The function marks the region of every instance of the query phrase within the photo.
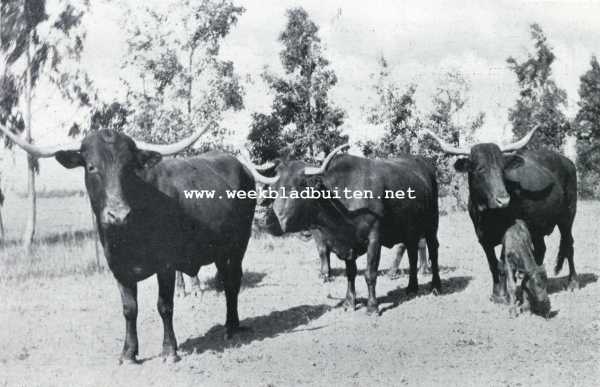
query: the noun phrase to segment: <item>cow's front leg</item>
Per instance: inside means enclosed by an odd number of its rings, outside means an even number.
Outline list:
[[[346,268],[347,284],[347,289],[346,298],[344,302],[344,309],[347,310],[349,309],[354,310],[356,309],[356,301],[355,280],[357,272],[356,260],[356,256],[352,253],[345,261]]]
[[[191,294],[194,296],[198,296],[202,294],[202,288],[199,277],[199,274],[196,275],[191,277],[192,282],[191,287]]]
[[[508,259],[505,259],[504,264],[504,275],[506,282],[506,286],[508,301],[510,306],[509,310],[509,314],[511,318],[517,317],[518,313],[517,307],[516,288],[516,284],[514,278],[514,274]]]
[[[373,228],[369,235],[369,243],[367,253],[367,267],[364,275],[368,289],[367,313],[370,314],[378,311],[378,303],[376,297],[376,286],[381,249],[378,227],[373,227]]]
[[[493,246],[484,244],[482,242],[482,246],[486,255],[486,256],[493,281],[493,286],[491,300],[495,303],[506,303],[506,299],[505,284],[501,283],[505,281],[500,281],[501,274],[499,270],[499,263],[496,257],[496,254]]]
[[[175,270],[168,270],[157,274],[159,291],[157,304],[157,308],[163,323],[164,332],[162,356],[164,361],[175,362],[181,359],[177,354],[177,343],[173,327],[173,302],[175,283]]]
[[[136,323],[138,311],[137,300],[137,283],[133,283],[131,284],[118,281],[118,284],[122,300],[123,310],[126,326],[126,330],[123,349],[120,359],[120,364],[127,363],[133,364],[137,363],[136,357],[138,354],[138,343]]]

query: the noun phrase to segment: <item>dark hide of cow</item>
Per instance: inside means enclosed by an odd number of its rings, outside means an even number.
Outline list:
[[[278,197],[274,200],[273,208],[284,233],[316,228],[328,242],[332,251],[345,261],[348,287],[345,305],[351,309],[355,308],[355,294],[356,258],[367,252],[367,268],[365,276],[369,292],[367,310],[370,314],[378,309],[375,290],[381,245],[389,248],[403,242],[408,250],[410,265],[410,277],[407,292],[414,293],[418,290],[417,275],[418,243],[423,236],[427,242],[432,269],[432,287],[436,293],[441,290],[437,258],[438,247],[437,232],[439,215],[438,210],[438,193],[434,170],[423,159],[410,156],[395,160],[373,160],[347,155],[338,155],[323,174],[306,176],[304,163],[296,161],[282,163],[276,168],[280,178],[273,188],[278,190],[283,186],[289,193],[293,190],[301,191],[304,187],[312,187],[318,190],[341,191],[345,189],[371,192],[374,198],[347,198],[341,192],[341,198],[296,199]],[[416,199],[385,199],[386,190],[406,190],[414,189]]]
[[[472,146],[469,157],[459,159],[454,166],[460,172],[467,172],[469,180],[469,211],[478,239],[486,254],[493,281],[492,301],[505,302],[504,290],[499,281],[498,262],[493,248],[500,244],[506,231],[517,218],[523,219],[532,237],[535,260],[539,266],[543,263],[546,248],[543,237],[552,233],[555,226],[559,227],[561,238],[555,271],[557,274],[561,269],[566,258],[569,264],[569,287],[573,289],[579,287],[573,259],[573,239],[571,231],[576,211],[577,193],[577,183],[575,166],[568,158],[549,150],[521,150],[512,155],[503,155],[497,144],[479,144]]]
[[[521,296],[520,305],[529,304],[532,312],[547,317],[550,312],[551,306],[547,291],[547,275],[543,265],[538,266],[534,258],[531,236],[525,223],[518,218],[515,223],[507,229],[502,242],[501,265],[501,272],[506,284],[508,300],[510,307],[510,315],[516,318],[519,310],[516,281],[521,280]]]
[[[121,133],[103,130],[89,135],[83,140],[80,151],[59,151],[55,157],[64,167],[85,166],[85,183],[98,224],[98,230],[109,267],[117,281],[121,294],[126,325],[126,337],[120,361],[135,362],[138,353],[137,322],[137,282],[157,273],[159,287],[158,308],[164,327],[163,357],[177,360],[177,344],[172,324],[175,271],[178,270],[192,276],[196,275],[200,267],[214,262],[224,283],[227,307],[226,328],[228,337],[239,327],[237,304],[242,272],[242,261],[250,236],[255,200],[222,199],[185,199],[184,190],[215,189],[215,197],[221,195],[226,199],[225,190],[249,190],[255,187],[253,176],[235,157],[214,151],[192,159],[161,159],[161,155],[155,152],[139,150],[131,138]]]

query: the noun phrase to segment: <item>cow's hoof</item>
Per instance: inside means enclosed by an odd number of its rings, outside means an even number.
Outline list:
[[[119,360],[119,365],[136,365],[140,364],[138,360],[134,357],[132,358],[126,357],[121,357]]]
[[[202,294],[202,289],[199,287],[193,287],[190,293],[192,296],[197,297],[201,296]]]
[[[344,312],[349,310],[354,311],[356,310],[356,304],[355,300],[350,300],[346,299],[343,303]]]
[[[178,298],[182,298],[187,296],[187,292],[186,294],[185,290],[179,290],[175,292],[175,296]]]
[[[181,360],[181,359],[177,353],[176,352],[174,353],[170,353],[162,356],[162,361],[165,363],[169,364],[173,364]]]
[[[497,304],[506,304],[508,303],[506,297],[502,295],[494,294],[493,293],[490,297],[490,301]]]
[[[577,279],[573,279],[569,281],[567,288],[568,290],[573,291],[579,289],[580,287],[579,281]]]
[[[366,314],[370,316],[374,315],[375,316],[379,316],[380,311],[379,310],[378,305],[367,305],[366,312]]]
[[[518,317],[518,311],[517,307],[513,306],[509,308],[509,316],[510,318],[514,318]]]
[[[409,284],[406,289],[406,291],[407,295],[412,296],[416,296],[418,292],[418,285],[414,284]]]
[[[432,286],[432,287],[431,291],[434,296],[437,296],[441,294],[441,288],[437,286]]]
[[[320,273],[319,276],[319,277],[323,283],[328,283],[333,281],[333,279],[331,275],[327,274]]]
[[[401,276],[401,271],[398,269],[389,269],[387,273],[388,278],[392,279],[390,280],[395,280],[400,278]]]

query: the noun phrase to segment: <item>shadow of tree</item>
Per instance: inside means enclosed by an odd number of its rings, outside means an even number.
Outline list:
[[[567,290],[567,286],[569,282],[568,275],[560,277],[549,278],[547,284],[547,290],[548,294],[552,294]],[[580,288],[585,288],[588,284],[598,282],[598,275],[591,273],[584,273],[577,276],[579,282]]]
[[[202,336],[194,338],[189,338],[178,347],[181,351],[189,353],[201,353],[208,350],[222,352],[225,348],[238,346],[248,344],[255,341],[260,341],[266,338],[272,338],[284,333],[294,332],[296,328],[320,317],[332,308],[328,305],[322,304],[318,305],[301,305],[290,308],[283,311],[275,311],[265,316],[260,316],[246,319],[241,321],[241,325],[250,328],[250,330],[238,333],[232,340],[224,340],[225,329],[223,325],[215,325]],[[309,328],[312,330],[321,329],[322,327]]]

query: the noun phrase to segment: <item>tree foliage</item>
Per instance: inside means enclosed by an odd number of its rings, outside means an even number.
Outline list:
[[[329,92],[337,82],[337,77],[329,65],[329,61],[325,58],[318,33],[318,27],[309,17],[308,13],[302,8],[293,8],[288,10],[286,27],[278,37],[283,46],[280,57],[284,70],[284,75],[280,76],[272,73],[266,68],[262,75],[264,80],[275,95],[269,119],[264,115],[255,115],[249,138],[251,154],[256,159],[265,160],[273,154],[288,153],[293,157],[311,162],[321,153],[328,153],[337,146],[347,142],[348,137],[342,134],[341,129],[345,114],[343,110],[332,103],[329,98]],[[270,142],[271,147],[267,148],[255,145],[257,140],[266,143],[265,136],[276,136],[275,140]],[[286,144],[285,149],[276,149],[272,147]],[[274,125],[279,123],[277,130]]]
[[[469,101],[470,83],[459,71],[450,71],[445,74],[439,82],[433,98],[433,108],[426,118],[424,126],[435,132],[447,142],[457,147],[469,146],[473,140],[473,135],[476,130],[483,126],[485,119],[484,112],[479,112],[473,118],[464,111]],[[437,177],[440,184],[440,196],[452,195],[455,199],[457,208],[466,210],[468,193],[466,190],[467,184],[465,175],[456,173],[453,166],[454,158],[440,151],[431,138],[425,137],[420,149],[420,153],[432,161],[436,168]]]
[[[533,139],[528,146],[532,148],[546,147],[557,150],[561,148],[565,135],[569,130],[569,123],[561,109],[566,108],[567,100],[567,95],[565,90],[558,87],[552,76],[551,66],[555,60],[555,56],[548,44],[546,36],[538,24],[531,24],[531,37],[534,43],[534,53],[529,53],[526,60],[520,62],[512,56],[507,59],[508,66],[516,75],[520,90],[518,99],[515,106],[509,110],[509,119],[513,126],[513,131],[515,138],[520,138],[536,126],[540,126]]]
[[[421,125],[421,121],[417,115],[414,95],[416,91],[416,85],[409,85],[406,90],[402,90],[392,79],[387,61],[382,55],[379,59],[379,74],[371,74],[371,79],[375,80],[373,87],[376,98],[370,105],[363,108],[367,121],[372,124],[382,126],[384,130],[383,136],[377,140],[370,140],[360,143],[363,154],[367,157],[387,158],[397,156],[401,154],[416,153],[418,145],[418,131]]]
[[[185,136],[201,127],[211,126],[211,136],[202,137],[198,151],[227,148],[223,140],[230,131],[222,125],[223,113],[229,110],[237,111],[243,108],[243,87],[232,62],[219,58],[220,45],[245,9],[235,5],[231,1],[211,0],[176,0],[158,7],[130,10],[130,17],[134,11],[139,23],[131,23],[132,17],[126,18],[128,52],[123,65],[124,70],[132,75],[124,83],[128,91],[127,101],[123,104],[128,114],[125,124],[127,131],[139,138],[159,143],[170,142]]]

